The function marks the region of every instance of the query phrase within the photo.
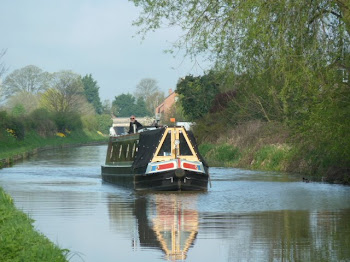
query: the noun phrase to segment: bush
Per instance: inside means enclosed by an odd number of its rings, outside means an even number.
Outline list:
[[[113,122],[110,115],[108,114],[103,114],[101,115],[97,115],[98,129],[98,131],[100,131],[105,134],[108,134],[109,132],[109,128],[112,126]]]
[[[19,119],[15,118],[9,118],[8,120],[7,118],[7,123],[5,123],[5,128],[14,135],[17,139],[22,140],[24,139],[25,135],[25,130],[23,122]]]
[[[58,131],[61,132],[65,133],[67,129],[68,130],[75,130],[82,129],[83,125],[79,114],[75,113],[63,112],[58,112],[54,114],[54,120],[56,124]]]
[[[97,118],[96,115],[83,115],[81,118],[82,124],[84,128],[90,131],[97,130],[98,124]]]
[[[4,128],[5,124],[6,123],[8,118],[7,116],[7,112],[5,111],[0,111],[0,128]]]
[[[54,135],[57,131],[57,128],[55,123],[53,120],[53,116],[47,110],[43,108],[41,108],[34,110],[28,117],[28,122],[29,120],[28,126],[30,129],[34,129],[40,136],[45,137]]]

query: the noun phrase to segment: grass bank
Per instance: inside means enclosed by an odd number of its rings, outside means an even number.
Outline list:
[[[327,159],[318,152],[305,147],[302,141],[296,141],[296,138],[291,136],[288,131],[283,125],[276,123],[269,123],[257,121],[252,121],[236,126],[235,128],[222,133],[216,132],[215,136],[208,139],[200,139],[199,149],[201,153],[207,160],[211,166],[219,166],[243,168],[249,169],[271,171],[289,172],[307,177],[311,180],[319,181],[323,181],[331,183],[350,184],[350,168],[343,165],[338,165],[334,161],[330,164]]]
[[[107,138],[100,133],[84,130],[79,131],[73,131],[67,134],[59,133],[55,136],[47,137],[43,137],[34,132],[27,134],[22,140],[18,140],[9,133],[5,132],[0,135],[0,168],[6,166],[10,165],[17,160],[25,158],[31,155],[36,153],[41,150],[46,150],[53,147],[69,146],[76,145],[92,143],[96,142],[99,143],[107,142]]]
[[[69,252],[68,250],[62,249],[51,242],[43,235],[35,230],[33,226],[33,220],[25,214],[15,208],[12,198],[8,195],[0,188],[0,261],[4,262],[25,261],[68,261],[67,257]]]

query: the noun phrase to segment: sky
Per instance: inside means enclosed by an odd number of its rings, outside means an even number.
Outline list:
[[[127,0],[0,0],[0,50],[8,49],[2,60],[9,69],[7,74],[28,65],[35,65],[43,70],[51,73],[63,70],[70,70],[83,76],[90,73],[100,87],[100,99],[113,101],[115,96],[128,93],[134,94],[137,85],[143,78],[152,78],[157,80],[159,88],[167,95],[169,89],[175,90],[178,79],[187,75],[202,75],[205,69],[205,62],[196,63],[180,54],[174,56],[164,52],[183,33],[177,28],[164,28],[148,34],[144,41],[137,33],[138,28],[131,24],[137,18],[140,10]]]

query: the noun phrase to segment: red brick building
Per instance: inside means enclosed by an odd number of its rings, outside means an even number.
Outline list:
[[[177,94],[171,89],[169,89],[169,91],[168,95],[164,100],[155,110],[155,114],[157,119],[159,119],[163,116],[168,114],[171,108],[175,103],[177,100]]]

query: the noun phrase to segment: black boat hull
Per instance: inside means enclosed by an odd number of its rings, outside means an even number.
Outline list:
[[[152,191],[207,191],[209,177],[207,173],[201,173],[184,170],[183,176],[179,177],[175,174],[175,170],[150,174],[133,174],[131,168],[119,167],[112,167],[102,166],[102,179],[106,182],[111,183],[122,186],[132,188],[139,191],[151,190]]]

